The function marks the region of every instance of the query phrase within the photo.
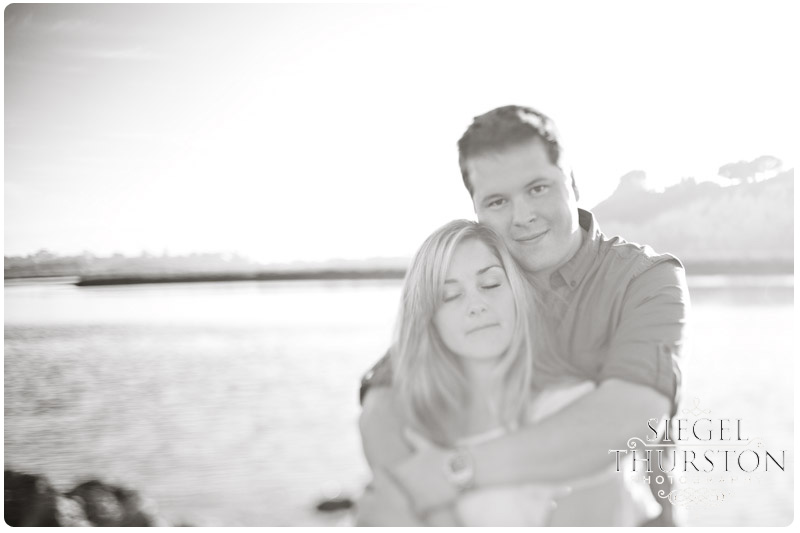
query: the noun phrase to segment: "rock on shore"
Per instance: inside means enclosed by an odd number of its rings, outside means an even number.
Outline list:
[[[58,526],[101,526],[110,527],[133,526],[165,526],[169,525],[157,515],[153,504],[139,495],[136,491],[108,484],[98,480],[86,481],[63,493],[58,492],[44,476],[13,471],[4,470],[4,496],[5,522],[11,526],[31,526],[35,527]]]

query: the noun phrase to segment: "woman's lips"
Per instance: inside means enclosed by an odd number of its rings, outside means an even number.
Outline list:
[[[488,328],[500,326],[496,323],[492,323],[490,324],[483,325],[469,330],[467,332],[468,335],[478,331],[480,331]]]

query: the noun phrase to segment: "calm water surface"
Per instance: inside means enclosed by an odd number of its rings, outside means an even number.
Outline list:
[[[5,282],[4,424],[5,467],[44,473],[62,490],[90,476],[136,488],[155,501],[167,520],[201,525],[346,525],[347,514],[322,515],[313,510],[316,501],[339,493],[356,497],[369,477],[357,434],[359,376],[388,347],[401,282],[246,282],[79,288],[59,279],[30,282]],[[699,397],[715,418],[739,418],[771,448],[793,450],[792,324],[793,294],[792,278],[691,278],[693,351],[684,364],[685,398]],[[788,455],[787,473],[737,487],[735,500],[713,509],[684,512],[684,523],[701,525],[786,524],[791,520],[793,458]]]

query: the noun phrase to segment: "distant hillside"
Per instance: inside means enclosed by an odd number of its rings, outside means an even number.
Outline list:
[[[637,171],[624,175],[615,193],[592,209],[605,235],[618,235],[631,242],[649,245],[657,251],[672,253],[688,264],[737,262],[774,263],[787,264],[793,262],[794,197],[793,168],[765,181],[722,187],[713,183],[698,183],[689,179],[660,193],[643,189],[644,173]]]
[[[623,176],[616,191],[592,210],[606,236],[619,235],[631,242],[650,245],[655,251],[672,253],[682,260],[690,274],[713,273],[793,273],[794,185],[792,168],[770,179],[724,187],[709,182],[701,183],[688,179],[659,193],[645,190],[645,172],[635,171]],[[231,254],[194,254],[174,257],[143,254],[137,257],[126,257],[119,254],[109,257],[97,257],[88,253],[78,256],[64,257],[42,251],[23,257],[4,257],[5,279],[50,276],[79,276],[86,285],[114,283],[144,283],[192,281],[315,279],[374,279],[401,278],[410,261],[407,257],[336,260],[263,265]]]

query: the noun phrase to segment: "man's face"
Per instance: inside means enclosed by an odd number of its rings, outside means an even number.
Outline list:
[[[473,203],[478,220],[501,235],[513,256],[525,271],[538,277],[550,274],[564,264],[576,253],[581,243],[581,232],[578,224],[576,196],[569,179],[560,168],[550,162],[545,145],[541,140],[535,139],[506,149],[501,152],[471,158],[467,161],[473,192]]]

